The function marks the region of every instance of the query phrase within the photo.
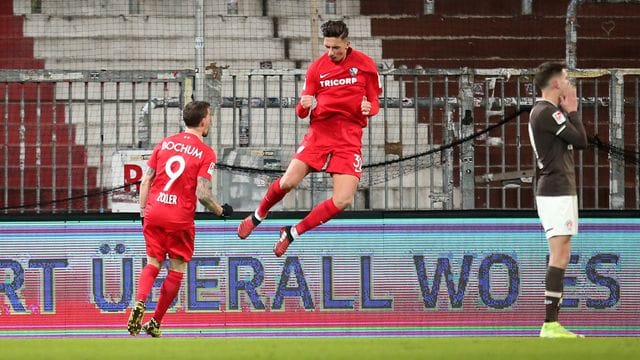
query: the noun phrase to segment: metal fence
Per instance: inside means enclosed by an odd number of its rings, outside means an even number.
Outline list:
[[[193,73],[189,71],[158,72],[150,71],[74,71],[60,72],[40,70],[2,70],[0,74],[0,116],[2,123],[0,134],[2,145],[2,172],[0,177],[2,213],[102,212],[111,210],[112,189],[123,182],[122,178],[113,178],[112,157],[119,150],[147,148],[168,134],[180,129],[179,114],[185,98],[191,98]]]
[[[423,70],[392,69],[381,72],[384,87],[380,113],[371,119],[362,139],[365,171],[352,209],[399,209],[403,210],[446,209],[532,209],[534,205],[534,160],[527,134],[528,109],[534,102],[536,93],[530,70],[502,69]],[[163,137],[181,129],[181,106],[192,98],[194,74],[190,71],[142,72],[115,71],[104,72],[0,71],[2,166],[0,177],[2,213],[129,211],[116,205],[124,202],[135,203],[136,186],[125,186],[137,178],[126,173],[128,162],[144,163],[144,156]],[[217,197],[241,210],[253,210],[271,180],[285,168],[308,127],[308,120],[296,118],[293,110],[301,90],[304,71],[259,70],[244,72],[223,71],[213,66],[205,76],[204,97],[217,108],[215,124],[208,141],[218,154]],[[583,209],[636,209],[640,207],[639,127],[640,99],[638,70],[581,70],[574,72],[582,116],[593,146],[576,154],[580,204]],[[320,172],[312,175],[279,206],[286,210],[305,210],[331,194],[331,178]]]
[[[534,103],[537,91],[532,81],[532,71],[525,69],[461,69],[455,70],[391,69],[381,72],[385,92],[381,98],[381,112],[371,120],[363,138],[364,163],[372,166],[364,174],[354,205],[354,209],[534,209],[535,163],[527,132],[528,110]],[[286,166],[308,125],[307,120],[297,119],[293,112],[305,73],[301,71],[256,70],[248,72],[225,72],[220,82],[222,99],[217,131],[217,150],[222,156],[221,161],[235,175],[220,184],[220,191],[234,186],[233,178],[242,184],[229,195],[242,208],[253,209],[260,197],[254,193],[264,193],[270,177],[250,171],[265,164],[264,157],[272,167],[282,168]],[[581,209],[607,209],[640,208],[638,153],[639,135],[638,124],[639,102],[638,69],[612,70],[573,70],[580,103],[579,109],[591,140],[589,149],[577,152],[576,162]],[[283,204],[283,209],[304,210],[330,194],[330,177],[319,174],[309,180]],[[516,117],[486,134],[479,134],[483,129],[493,126],[518,112]],[[456,144],[451,148],[435,151],[448,144]],[[459,140],[470,137],[474,138],[463,142]]]

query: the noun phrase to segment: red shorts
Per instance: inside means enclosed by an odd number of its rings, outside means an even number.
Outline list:
[[[192,224],[181,229],[176,229],[168,228],[145,222],[143,229],[143,233],[145,238],[146,248],[146,252],[148,256],[155,258],[161,263],[166,259],[167,255],[172,259],[181,259],[187,262],[191,260],[194,252],[195,226]]]
[[[362,129],[359,125],[344,121],[324,121],[318,124],[312,124],[309,128],[295,154],[294,158],[303,162],[316,171],[324,170],[328,173],[333,174],[346,174],[355,176],[360,179],[362,172],[362,167],[363,163],[361,150],[362,144]]]

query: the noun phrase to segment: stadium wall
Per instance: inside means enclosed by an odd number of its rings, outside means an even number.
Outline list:
[[[235,233],[238,220],[197,219],[196,251],[177,301],[163,321],[164,336],[439,336],[536,336],[544,314],[543,296],[547,243],[534,212],[483,212],[355,212],[331,221],[293,244],[284,258],[276,258],[271,251],[280,224],[294,222],[301,213],[275,213],[247,240],[238,240]],[[2,218],[0,224],[0,337],[82,337],[127,336],[126,322],[139,271],[144,264],[144,245],[138,220],[127,215]],[[591,336],[640,336],[640,219],[638,212],[581,212],[580,233],[574,240],[571,261],[565,277],[564,307],[560,318],[569,328]],[[149,315],[159,294],[158,281],[148,302]]]

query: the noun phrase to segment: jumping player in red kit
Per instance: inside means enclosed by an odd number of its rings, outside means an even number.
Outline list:
[[[294,226],[285,226],[280,229],[280,239],[275,243],[274,252],[276,256],[281,257],[293,241],[306,232],[331,219],[352,203],[361,176],[363,162],[361,150],[362,144],[362,128],[367,126],[368,117],[378,114],[379,108],[378,96],[382,91],[375,63],[372,59],[363,53],[351,48],[348,38],[348,28],[343,21],[328,21],[322,25],[325,53],[310,65],[306,73],[305,86],[299,103],[296,108],[296,113],[301,119],[310,115],[310,127],[283,176],[275,180],[270,186],[256,211],[241,222],[238,228],[238,236],[242,239],[247,238],[268,214],[269,210],[302,181],[310,172],[324,170],[333,176],[333,196],[315,207],[303,220]]]
[[[146,244],[147,262],[140,275],[134,305],[128,321],[128,332],[135,337],[141,330],[154,337],[160,337],[160,325],[166,312],[178,293],[187,264],[193,256],[195,231],[194,218],[197,198],[207,209],[220,216],[230,216],[234,210],[227,204],[220,206],[213,197],[211,191],[211,179],[215,168],[216,156],[215,152],[201,140],[208,135],[211,116],[209,102],[195,101],[185,106],[183,116],[186,127],[185,131],[163,139],[155,148],[148,162],[148,169],[144,176],[140,186],[140,212],[143,222],[143,232]],[[169,271],[162,285],[157,305],[152,319],[143,325],[141,323],[145,309],[145,304],[161,266],[167,257],[169,258]]]

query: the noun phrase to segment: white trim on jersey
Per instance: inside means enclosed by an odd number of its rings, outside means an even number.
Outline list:
[[[528,130],[531,144],[537,161],[537,165],[539,169],[543,169],[543,165],[539,158],[539,157],[534,137],[532,127],[530,121],[528,125]]]
[[[566,125],[564,125],[554,134],[557,136],[563,131],[566,129]]]

